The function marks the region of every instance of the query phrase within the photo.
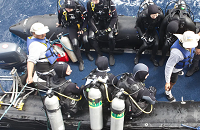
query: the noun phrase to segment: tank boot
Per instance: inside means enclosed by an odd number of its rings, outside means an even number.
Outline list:
[[[150,60],[153,62],[154,66],[158,67],[158,63],[155,59],[151,57]]]
[[[191,68],[188,72],[187,70],[186,76],[188,77],[192,76],[195,72],[199,71],[199,67],[193,67],[195,66],[191,67]]]
[[[81,62],[80,62],[79,66],[79,70],[82,71],[84,70],[84,65],[83,61]]]
[[[110,54],[109,57],[109,63],[112,67],[115,63],[115,60],[113,54]]]
[[[91,61],[95,60],[94,59],[89,53],[86,53],[86,57]]]

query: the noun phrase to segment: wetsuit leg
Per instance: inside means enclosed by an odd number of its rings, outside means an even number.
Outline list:
[[[164,64],[167,52],[170,50],[170,46],[168,40],[165,40],[165,43],[162,49],[162,53],[161,60],[159,62],[159,66],[163,66],[163,64]]]
[[[113,53],[114,52],[115,44],[115,39],[113,35],[113,31],[112,31],[108,34],[109,44],[109,49],[110,47],[109,56],[109,63],[111,66],[115,64],[115,61]]]
[[[188,77],[192,75],[197,71],[199,70],[199,66],[197,65],[199,65],[200,55],[196,55],[195,53],[192,63],[192,64],[189,71],[186,73],[186,77],[187,75]]]
[[[90,43],[88,41],[88,33],[86,30],[83,34],[83,38],[81,39],[83,39],[83,43],[85,48],[85,51],[87,58],[91,61],[95,60],[94,59],[90,54]]]
[[[143,42],[142,46],[140,47],[138,51],[134,60],[134,63],[137,64],[138,64],[139,60],[140,57],[143,51],[148,48],[148,46],[146,42]]]
[[[79,66],[79,70],[82,71],[84,68],[83,60],[82,59],[81,52],[79,46],[78,37],[77,30],[78,32],[77,27],[73,26],[71,27],[69,27],[69,38],[71,41],[73,48],[74,53],[76,56],[80,64]]]
[[[95,50],[100,57],[102,54],[99,47],[98,43],[95,36],[94,32],[90,29],[89,32],[89,41],[92,46]]]
[[[154,66],[158,67],[158,64],[156,60],[155,61],[155,56],[156,56],[159,44],[159,39],[157,34],[156,32],[154,36],[155,40],[154,38],[154,43],[152,51],[151,60],[153,62]]]

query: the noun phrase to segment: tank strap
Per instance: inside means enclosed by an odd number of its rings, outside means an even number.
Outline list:
[[[95,103],[100,103],[98,102],[102,101],[102,97],[97,99],[92,99],[88,98],[88,101],[93,102],[95,101]]]
[[[58,108],[51,110],[50,110],[45,107],[45,108],[49,113],[53,113],[58,111],[61,107],[59,104]]]

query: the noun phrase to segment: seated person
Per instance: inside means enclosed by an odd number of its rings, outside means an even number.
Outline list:
[[[153,46],[151,58],[152,63],[153,61],[154,66],[158,66],[158,64],[156,60],[155,59],[156,54],[158,49],[159,44],[159,40],[158,33],[157,34],[158,28],[159,28],[164,17],[161,10],[160,10],[158,6],[154,5],[148,5],[148,9],[143,10],[139,16],[138,17],[136,23],[136,28],[138,32],[140,37],[143,41],[143,43],[136,54],[134,61],[135,64],[138,64],[139,60],[139,59],[141,55],[144,50]]]
[[[82,90],[76,84],[71,82],[70,80],[66,80],[65,77],[70,75],[72,71],[69,65],[65,62],[57,62],[56,64],[55,62],[54,68],[56,75],[50,78],[50,87],[54,90],[71,98],[75,99],[79,99],[80,95]],[[58,95],[62,109],[62,112],[64,112],[64,114],[71,115],[75,114],[78,110],[78,102],[62,96],[63,95]]]
[[[133,73],[124,73],[119,80],[117,85],[119,88],[123,88],[137,103],[143,110],[149,105],[147,104],[155,104],[156,100],[155,96],[156,92],[156,90],[154,87],[150,87],[149,89],[146,88],[144,82],[149,75],[149,69],[146,65],[142,63],[139,63],[133,67]],[[127,113],[133,115],[131,116],[136,116],[142,113],[142,111],[137,107],[129,96],[125,95],[125,104],[127,112]]]

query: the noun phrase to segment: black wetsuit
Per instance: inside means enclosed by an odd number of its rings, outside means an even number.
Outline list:
[[[155,66],[156,66],[154,62],[155,62],[155,56],[157,52],[159,44],[159,40],[158,33],[159,28],[164,17],[161,11],[156,19],[152,19],[148,13],[148,9],[147,9],[142,12],[141,13],[138,17],[136,23],[136,28],[138,32],[140,37],[145,37],[145,39],[143,39],[143,43],[141,47],[140,47],[138,52],[137,53],[135,60],[135,64],[137,64],[141,54],[144,50],[152,46],[153,46],[151,58]]]
[[[115,46],[115,38],[113,32],[114,27],[117,21],[117,12],[114,4],[111,0],[109,5],[109,1],[105,0],[100,0],[100,2],[99,3],[95,5],[94,12],[91,6],[91,2],[89,1],[87,4],[88,15],[89,29],[89,41],[94,48],[96,52],[100,55],[102,55],[96,38],[98,38],[95,36],[99,35],[101,30],[105,30],[106,29],[111,28],[111,31],[107,32],[109,41],[110,54],[111,52],[111,55],[114,50]],[[109,14],[109,7],[111,12]]]
[[[178,38],[171,33],[167,31],[167,26],[171,20],[177,20],[179,23],[179,28],[176,33],[178,34],[182,34],[186,31],[192,31],[196,32],[196,27],[190,16],[187,11],[179,9],[170,9],[172,10],[168,10],[168,11],[165,18],[163,20],[160,29],[160,43],[163,44],[162,51],[162,57],[160,61],[159,60],[159,64],[161,67],[164,63],[167,52],[169,51],[171,46],[177,39]]]
[[[79,46],[78,34],[76,33],[81,30],[84,30],[83,36],[83,42],[86,50],[86,53],[89,53],[90,46],[87,40],[87,35],[88,35],[87,31],[85,30],[87,27],[87,15],[85,15],[86,11],[84,7],[82,6],[79,7],[77,4],[73,10],[74,11],[68,12],[63,8],[61,8],[58,12],[58,18],[59,24],[60,24],[65,28],[67,29],[69,34],[69,38],[73,46],[73,50],[79,62],[83,62]],[[63,15],[63,11],[64,12],[66,11],[67,16]],[[80,24],[80,30],[77,25],[77,24]],[[85,37],[86,35],[86,38],[84,38]]]

